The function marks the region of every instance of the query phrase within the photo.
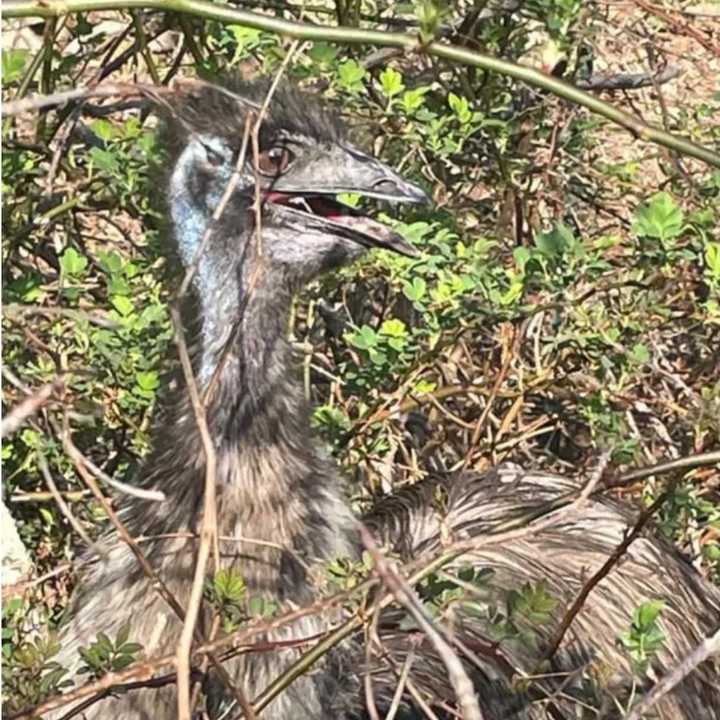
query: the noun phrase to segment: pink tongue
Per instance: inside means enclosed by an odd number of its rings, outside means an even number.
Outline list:
[[[307,201],[315,214],[330,218],[335,218],[342,217],[342,207],[337,204],[338,203],[328,201],[321,197],[310,197]]]

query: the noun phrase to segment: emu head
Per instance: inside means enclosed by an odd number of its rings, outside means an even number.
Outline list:
[[[388,201],[417,203],[428,200],[424,192],[348,142],[341,124],[321,108],[315,99],[287,86],[276,90],[259,132],[257,157],[249,140],[242,167],[237,167],[249,114],[257,116],[268,86],[264,83],[240,84],[228,88],[198,83],[179,91],[170,123],[174,149],[170,185],[170,211],[179,249],[185,265],[190,263],[235,171],[237,180],[198,267],[199,282],[210,281],[209,274],[228,269],[228,262],[253,263],[248,251],[254,244],[256,216],[254,206],[257,181],[261,203],[260,251],[270,272],[279,270],[289,286],[296,287],[318,274],[355,259],[365,248],[382,247],[410,256],[416,252],[398,233],[334,200],[337,193],[355,193]]]

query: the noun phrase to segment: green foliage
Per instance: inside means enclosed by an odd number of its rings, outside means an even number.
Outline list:
[[[334,592],[351,590],[359,585],[369,574],[373,566],[373,562],[369,553],[364,552],[361,559],[357,561],[347,558],[339,558],[328,564],[326,568],[326,577],[329,588]]]
[[[354,60],[350,59],[340,64],[337,70],[337,80],[343,90],[352,94],[358,94],[363,88],[362,82],[366,75],[365,69]]]
[[[205,591],[205,597],[218,614],[221,620],[223,631],[229,633],[238,629],[243,623],[252,618],[270,618],[278,611],[278,605],[274,600],[256,595],[249,597],[244,579],[239,572],[231,568],[220,568],[215,574],[213,579],[206,584]]]
[[[487,597],[494,571],[488,568],[477,568],[468,564],[460,566],[454,573],[446,573],[441,577],[434,573],[428,575],[420,584],[420,594],[426,602],[426,607],[433,616],[440,616],[455,604],[460,603],[464,611],[481,615],[485,612],[484,605],[480,600]]]
[[[228,633],[238,628],[247,617],[246,607],[247,591],[244,579],[239,573],[232,569],[222,568],[217,570],[213,579],[206,584],[205,597],[220,615],[223,625],[223,629]]]
[[[537,647],[537,641],[545,627],[550,625],[557,613],[559,601],[547,589],[546,582],[528,583],[517,589],[508,589],[496,586],[495,571],[491,568],[477,567],[466,563],[450,573],[428,575],[420,584],[419,591],[430,614],[439,619],[461,610],[464,615],[475,615],[486,623],[489,630],[497,641],[515,641],[527,646]],[[414,622],[407,617],[404,622],[406,628],[414,627]]]
[[[9,85],[20,79],[22,75],[29,56],[29,51],[22,49],[2,50],[2,80],[3,86]]]
[[[11,650],[6,641],[7,625],[3,626],[3,653],[2,672],[3,696],[10,699],[4,706],[5,711],[13,712],[37,705],[73,683],[63,679],[68,671],[51,659],[59,651],[60,645],[54,637],[42,638],[22,642]]]
[[[450,9],[447,3],[442,0],[417,0],[415,3],[415,12],[420,28],[420,36],[421,42],[426,43],[431,42],[434,38],[440,27],[442,21],[450,15]]]
[[[653,600],[641,604],[633,613],[633,620],[630,630],[620,635],[619,640],[628,653],[638,673],[642,675],[646,672],[654,656],[665,648],[665,635],[659,623],[659,619],[664,607],[664,602],[657,600]]]
[[[684,218],[682,210],[669,193],[661,192],[651,198],[649,202],[639,207],[635,215],[634,231],[637,235],[659,240],[664,250],[672,249],[674,239],[683,233],[684,225]]]
[[[119,629],[114,642],[104,633],[98,633],[95,641],[88,646],[79,648],[79,653],[85,664],[78,670],[78,674],[87,675],[91,678],[96,679],[109,672],[114,672],[122,670],[127,667],[138,659],[138,655],[143,649],[143,645],[136,642],[129,642],[131,627],[129,623]]]

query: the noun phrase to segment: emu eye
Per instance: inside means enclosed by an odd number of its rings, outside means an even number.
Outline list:
[[[275,146],[260,153],[258,157],[258,169],[263,175],[275,177],[284,173],[295,158],[294,154],[285,146]]]
[[[205,151],[206,155],[206,159],[209,164],[213,167],[218,167],[222,164],[224,160],[223,156],[208,144],[206,143],[201,143]]]

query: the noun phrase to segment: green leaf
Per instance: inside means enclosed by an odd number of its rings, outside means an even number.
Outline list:
[[[96,135],[102,140],[106,142],[118,136],[118,130],[107,120],[101,118],[96,120],[91,124],[91,128]]]
[[[402,75],[393,68],[389,67],[382,71],[379,77],[382,89],[386,97],[391,98],[403,91],[405,87],[402,81]]]
[[[518,270],[522,275],[525,271],[525,267],[531,258],[531,253],[529,249],[524,246],[518,246],[513,251],[513,258]]]
[[[398,319],[393,318],[384,321],[380,329],[380,333],[393,337],[405,337],[407,334],[407,329],[405,323]]]
[[[120,275],[112,275],[108,281],[108,290],[111,295],[130,295],[132,291],[132,288],[126,279]]]
[[[104,633],[100,632],[97,636],[96,646],[100,653],[102,657],[108,657],[112,654],[114,647],[111,641],[108,636]]]
[[[153,371],[141,372],[136,373],[136,382],[141,389],[145,391],[154,391],[159,385],[158,373]]]
[[[82,275],[88,265],[88,260],[74,249],[73,247],[68,247],[60,258],[61,269],[67,276],[77,276]]]
[[[118,648],[128,641],[131,626],[129,622],[123,625],[119,630],[116,636],[115,645]]]
[[[119,160],[116,154],[108,150],[95,147],[91,149],[89,154],[91,159],[92,165],[102,171],[112,175],[120,174],[120,165]]]
[[[121,670],[129,666],[136,659],[130,655],[121,654],[114,657],[112,661],[112,670],[117,671]]]
[[[110,274],[118,273],[122,270],[123,260],[119,254],[114,252],[105,252],[99,254],[99,265],[104,271]]]
[[[545,581],[540,581],[534,584],[526,583],[520,592],[512,591],[509,595],[508,608],[511,616],[517,613],[533,624],[546,624],[551,618],[551,614],[558,604],[558,600],[548,592]]]
[[[473,114],[468,100],[464,97],[458,96],[451,92],[448,96],[448,104],[462,124],[467,124],[472,120]]]
[[[341,86],[351,92],[356,92],[362,89],[362,81],[366,75],[366,70],[354,60],[347,60],[340,65],[338,69],[338,80]]]
[[[641,205],[636,212],[633,230],[637,235],[659,239],[663,244],[681,234],[683,230],[684,216],[682,209],[676,203],[672,196],[664,191],[653,196],[648,203]]]
[[[571,247],[576,244],[576,240],[571,230],[561,222],[551,231],[538,233],[535,238],[535,243],[539,251],[548,258],[555,259],[560,257]]]
[[[143,650],[143,645],[139,643],[131,642],[126,642],[121,645],[116,645],[117,650],[119,653],[128,654],[132,655],[142,650]]]
[[[630,357],[633,362],[637,364],[643,364],[648,362],[650,358],[650,353],[646,345],[638,343],[634,345],[630,354]]]
[[[321,64],[331,64],[336,58],[339,53],[339,48],[333,45],[323,42],[315,42],[308,53],[309,57],[316,63]]]
[[[227,30],[231,32],[238,47],[238,51],[255,48],[260,42],[261,36],[261,31],[256,29],[241,25],[227,25]]]
[[[408,114],[416,112],[424,103],[424,96],[431,88],[427,86],[421,86],[411,90],[405,91],[401,99],[403,110]]]
[[[441,0],[416,0],[415,4],[415,13],[420,26],[420,38],[422,43],[427,43],[432,41],[439,27],[442,20],[449,12],[448,3]]]
[[[403,290],[404,295],[410,300],[414,302],[419,302],[425,297],[427,290],[427,286],[425,280],[420,277],[414,277],[412,283],[405,283]]]
[[[246,586],[243,577],[238,573],[230,569],[221,569],[216,572],[213,582],[213,588],[218,599],[222,603],[237,604],[242,600],[246,592]]]
[[[649,630],[655,623],[665,606],[664,600],[651,600],[640,605],[635,611],[633,615],[633,624],[638,630],[645,631]]]
[[[720,283],[720,243],[716,242],[708,242],[705,251],[705,257],[706,263],[710,271],[710,274],[713,280]]]
[[[357,207],[362,197],[359,193],[339,193],[336,197],[337,201],[350,207],[355,208]]]
[[[277,603],[275,601],[255,596],[248,601],[248,613],[253,617],[270,617],[277,611],[278,607]]]
[[[131,301],[126,297],[122,295],[116,295],[111,298],[111,303],[120,314],[121,316],[126,317],[134,312],[134,307]]]
[[[29,51],[24,49],[2,50],[2,82],[3,86],[9,85],[19,79],[22,75],[29,55]]]
[[[364,325],[355,332],[350,334],[348,337],[350,343],[359,349],[370,350],[379,344],[380,339],[374,329],[367,325]]]

